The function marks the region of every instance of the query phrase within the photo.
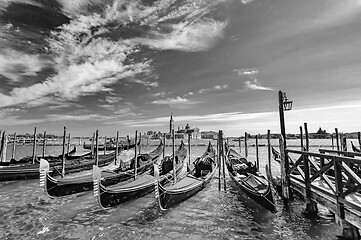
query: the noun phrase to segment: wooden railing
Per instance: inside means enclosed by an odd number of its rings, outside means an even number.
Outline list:
[[[344,152],[329,150],[320,150],[321,153],[313,153],[306,151],[290,150],[286,149],[286,155],[299,156],[295,162],[289,156],[288,158],[290,162],[290,168],[287,174],[288,177],[292,178],[292,176],[299,175],[303,182],[305,190],[306,199],[311,199],[311,188],[316,188],[311,184],[317,179],[323,179],[331,191],[323,192],[333,199],[337,205],[337,215],[342,219],[344,219],[344,212],[345,206],[355,209],[361,212],[361,207],[350,202],[345,199],[347,195],[354,193],[361,190],[361,179],[357,173],[353,170],[357,166],[361,166],[361,159],[356,157],[361,157],[361,153]]]

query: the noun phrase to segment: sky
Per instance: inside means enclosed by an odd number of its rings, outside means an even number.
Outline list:
[[[118,130],[121,135],[133,134],[136,130],[145,134],[148,130],[169,132],[169,117],[173,115],[175,127],[184,127],[187,123],[201,131],[223,130],[226,136],[243,136],[244,132],[265,134],[268,129],[273,133],[279,133],[278,91],[282,90],[293,103],[293,110],[285,112],[286,133],[299,133],[299,127],[307,122],[309,132],[316,132],[320,126],[328,132],[351,132],[360,131],[361,105],[361,24],[361,1],[357,0],[202,0],[192,1],[160,0],[156,1],[134,0],[51,0],[0,0],[0,128],[10,133],[32,133],[35,126],[38,131],[61,135],[64,125],[73,136],[88,136],[98,129],[101,135],[114,136]]]

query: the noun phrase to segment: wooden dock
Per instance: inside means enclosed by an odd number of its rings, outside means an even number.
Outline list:
[[[309,152],[305,150],[303,151],[284,149],[284,154],[281,153],[281,169],[287,158],[289,168],[281,177],[283,197],[287,205],[287,200],[293,192],[303,197],[306,203],[305,213],[311,215],[317,215],[317,204],[320,204],[326,208],[335,215],[336,222],[340,224],[343,229],[342,236],[348,239],[360,239],[359,229],[361,229],[361,192],[361,169],[358,168],[361,166],[361,153],[321,149],[316,153]]]

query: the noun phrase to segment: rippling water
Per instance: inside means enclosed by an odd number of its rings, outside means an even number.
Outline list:
[[[283,211],[281,199],[277,199],[277,213],[271,213],[238,192],[226,174],[226,191],[218,189],[218,172],[215,177],[207,187],[196,195],[166,211],[161,211],[156,204],[153,193],[138,199],[131,201],[107,211],[101,209],[93,196],[92,192],[81,193],[61,198],[53,199],[49,198],[39,186],[39,180],[0,182],[0,225],[4,227],[0,228],[0,239],[337,239],[337,235],[341,233],[341,228],[335,223],[333,218],[326,209],[320,208],[318,218],[310,220],[304,217],[302,212],[306,205],[301,201],[296,199],[292,203],[289,211]],[[263,169],[267,161],[266,147],[260,147],[261,168]],[[204,146],[192,147],[192,158],[199,155],[205,150]],[[255,147],[249,147],[250,159],[255,159]],[[121,157],[130,159],[133,152],[124,152]],[[155,146],[148,146],[141,148],[145,153]],[[274,175],[278,173],[277,165],[273,164]],[[166,152],[170,154],[171,148],[167,147]]]

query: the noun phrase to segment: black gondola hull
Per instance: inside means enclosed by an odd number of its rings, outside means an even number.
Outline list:
[[[253,191],[243,184],[237,181],[231,173],[229,173],[230,177],[236,186],[244,193],[250,198],[260,205],[272,212],[275,212],[276,210],[274,203],[271,186],[270,185],[264,195]]]

